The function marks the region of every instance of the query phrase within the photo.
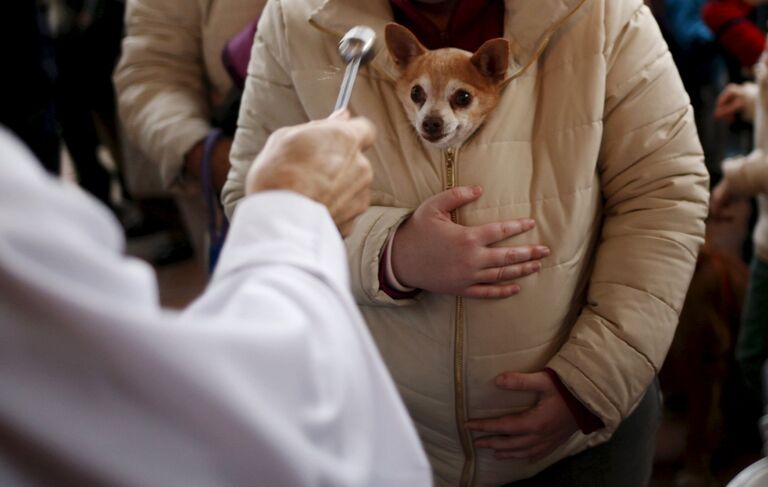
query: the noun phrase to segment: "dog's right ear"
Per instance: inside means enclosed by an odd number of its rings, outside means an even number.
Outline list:
[[[426,52],[427,50],[407,28],[395,23],[388,23],[385,29],[385,40],[389,52],[397,66],[402,69],[409,65],[412,61]]]

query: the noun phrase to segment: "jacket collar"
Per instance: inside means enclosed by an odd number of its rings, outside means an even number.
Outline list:
[[[510,42],[510,65],[507,75],[508,80],[518,77],[537,59],[552,37],[559,29],[587,0],[505,0],[505,19],[504,28],[505,36]],[[392,21],[393,15],[389,0],[326,0],[310,16],[309,21],[313,26],[332,35],[338,40],[351,28],[356,25],[366,25],[375,30],[377,36],[376,53],[370,64],[373,69],[389,79],[396,79],[398,72],[383,43],[384,28],[387,23]]]

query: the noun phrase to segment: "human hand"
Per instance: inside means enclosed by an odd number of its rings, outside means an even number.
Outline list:
[[[523,412],[492,419],[470,420],[465,426],[471,430],[491,434],[475,440],[475,447],[493,449],[495,459],[528,459],[533,462],[545,457],[570,438],[579,428],[576,420],[547,372],[527,373],[504,372],[496,377],[496,386],[511,391],[539,392],[539,399],[536,405]]]
[[[732,196],[727,179],[722,179],[712,191],[710,201],[710,214],[716,218],[722,218],[726,217],[724,210],[732,200]]]
[[[417,209],[398,229],[393,238],[392,257],[393,270],[397,280],[405,286],[440,293],[476,298],[506,298],[519,292],[520,286],[509,281],[537,272],[541,266],[539,259],[549,255],[549,249],[541,245],[521,245],[493,249],[492,244],[527,231],[534,227],[534,221],[530,219],[511,220],[470,227],[457,224],[451,220],[450,212],[477,199],[482,195],[482,188],[477,187],[458,187],[439,193],[424,201]]]
[[[250,168],[246,177],[245,192],[249,194],[259,191],[280,189],[298,192],[326,206],[342,234],[346,236],[351,232],[354,221],[358,215],[367,209],[370,201],[370,184],[372,180],[372,170],[369,162],[361,152],[372,145],[375,135],[374,127],[368,120],[361,118],[351,118],[347,112],[339,112],[326,119],[279,129],[272,134]]]
[[[715,119],[723,119],[732,122],[736,114],[744,112],[747,108],[748,99],[742,86],[738,84],[729,83],[718,96],[714,113]]]
[[[211,165],[210,172],[212,181],[212,185],[216,192],[220,193],[227,178],[230,167],[230,161],[229,156],[233,138],[226,136],[222,136],[217,139],[211,155]],[[184,166],[187,174],[198,180],[202,179],[202,162],[204,155],[204,144],[205,138],[193,146],[187,153],[184,160]]]

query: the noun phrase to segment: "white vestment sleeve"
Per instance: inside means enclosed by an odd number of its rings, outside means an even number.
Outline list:
[[[78,189],[48,178],[6,134],[0,134],[0,484],[161,485],[377,486],[430,485],[431,474],[415,431],[350,296],[343,244],[325,208],[294,193],[274,192],[248,198],[239,206],[217,271],[204,295],[182,314],[160,309],[152,269],[140,261],[119,256],[124,244],[118,226],[110,214]]]

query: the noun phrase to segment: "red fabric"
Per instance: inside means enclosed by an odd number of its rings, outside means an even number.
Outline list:
[[[752,67],[759,59],[765,43],[765,36],[762,31],[753,24],[747,22],[743,22],[724,32],[719,38],[724,48],[737,57],[742,66],[747,67]]]
[[[396,22],[401,24],[410,29],[423,45],[429,49],[434,49],[446,47],[454,47],[473,52],[487,40],[503,36],[504,8],[504,2],[497,0],[458,0],[446,31],[442,32],[424,15],[418,3],[411,0],[390,0]]]
[[[745,17],[749,15],[753,7],[742,0],[709,0],[702,8],[702,16],[709,27],[715,31],[719,29],[719,24],[726,22],[729,18],[736,17]]]
[[[549,375],[558,391],[563,398],[571,413],[576,420],[578,426],[584,434],[589,434],[605,426],[601,419],[586,408],[565,386],[555,371],[549,368],[543,370]]]
[[[702,18],[707,25],[715,34],[719,43],[732,55],[736,57],[742,66],[751,67],[756,63],[765,45],[765,34],[751,20],[747,18],[753,7],[740,0],[719,0],[707,2],[702,9]]]

